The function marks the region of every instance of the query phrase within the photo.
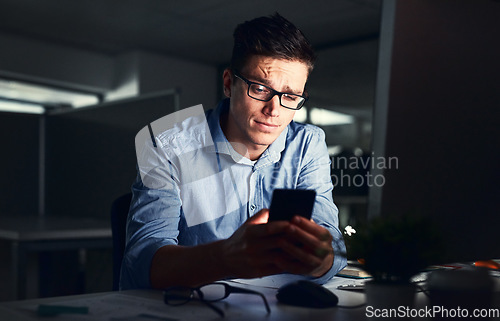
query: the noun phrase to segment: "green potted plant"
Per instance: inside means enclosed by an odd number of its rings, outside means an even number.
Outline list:
[[[348,258],[360,261],[360,268],[369,273],[374,278],[365,284],[367,299],[367,304],[390,306],[406,304],[411,305],[415,292],[415,286],[411,282],[411,278],[439,259],[440,249],[439,235],[428,219],[411,216],[386,216],[373,219],[363,226],[359,226],[355,231],[350,227],[346,228],[345,240]],[[400,299],[407,302],[395,302],[391,304],[391,299]]]

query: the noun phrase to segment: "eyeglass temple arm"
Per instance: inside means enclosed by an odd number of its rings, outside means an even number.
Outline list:
[[[266,298],[265,297],[262,293],[256,291],[243,288],[240,288],[228,285],[231,291],[231,293],[242,293],[258,295],[263,299],[266,309],[267,313],[270,313],[270,308]]]
[[[210,302],[203,299],[198,300],[204,303],[220,315],[221,317],[225,317],[225,314],[222,309],[221,309]]]

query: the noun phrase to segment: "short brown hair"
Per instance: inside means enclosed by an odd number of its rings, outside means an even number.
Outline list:
[[[307,38],[304,35],[295,25],[277,13],[267,17],[261,17],[239,24],[236,28],[233,35],[234,39],[234,43],[230,67],[234,70],[241,70],[251,56],[260,55],[280,59],[301,61],[307,65],[309,74],[312,71],[316,57],[311,45]]]

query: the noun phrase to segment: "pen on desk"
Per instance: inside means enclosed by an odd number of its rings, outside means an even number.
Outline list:
[[[73,306],[53,305],[46,305],[42,304],[38,306],[37,313],[40,316],[54,316],[60,314],[88,314],[89,312],[89,308],[84,306],[78,307]]]

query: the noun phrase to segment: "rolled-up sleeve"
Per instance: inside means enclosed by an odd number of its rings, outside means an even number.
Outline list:
[[[150,288],[150,271],[152,259],[157,250],[163,246],[173,244],[177,244],[177,239],[179,232],[178,228],[180,217],[181,203],[177,193],[173,190],[166,190],[150,189],[143,185],[140,176],[132,186],[133,195],[127,223],[126,245],[122,264],[120,282],[120,289]]]
[[[181,201],[179,191],[179,181],[176,167],[169,159],[163,149],[152,144],[151,139],[147,136],[138,151],[138,172],[137,177],[132,187],[132,199],[127,220],[126,231],[126,242],[120,277],[120,289],[150,288],[150,271],[152,259],[157,250],[163,246],[178,243],[179,225],[181,214]]]

